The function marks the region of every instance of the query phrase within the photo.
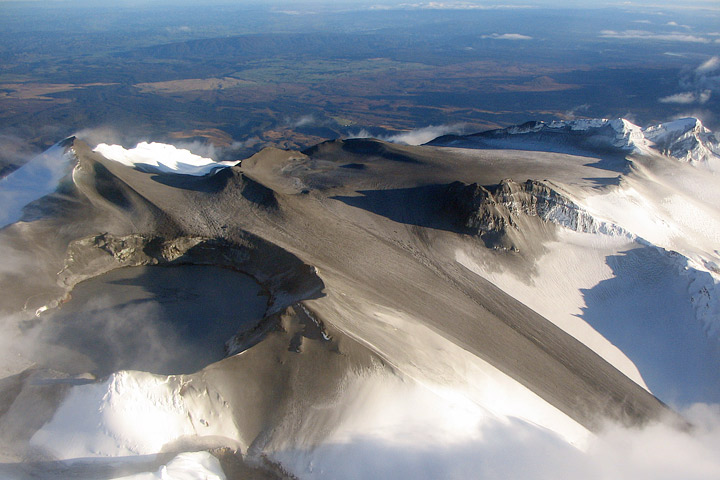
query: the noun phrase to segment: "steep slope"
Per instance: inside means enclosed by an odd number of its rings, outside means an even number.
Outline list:
[[[580,332],[584,327],[569,321],[569,315],[583,318],[633,360],[653,392],[669,402],[688,405],[694,401],[719,401],[718,378],[712,365],[720,364],[717,333],[720,322],[720,278],[717,267],[720,257],[716,246],[720,236],[718,182],[714,169],[718,159],[716,137],[695,119],[684,119],[642,129],[624,120],[594,120],[544,123],[540,122],[464,137],[442,137],[431,143],[483,149],[502,148],[536,148],[577,153],[585,157],[585,164],[613,174],[595,188],[576,189],[566,182],[551,182],[549,186],[557,189],[567,198],[557,203],[565,216],[569,200],[576,215],[559,219],[572,230],[596,234],[580,236],[565,232],[561,241],[545,257],[531,286],[507,274],[484,271],[483,275],[549,318],[558,320],[566,331]],[[475,272],[482,257],[461,250],[457,258]],[[603,227],[593,232],[575,228],[589,219]],[[574,299],[555,293],[561,291],[577,292]],[[644,284],[653,284],[654,288],[644,289]],[[576,262],[586,266],[578,270]]]
[[[0,276],[6,322],[19,357],[27,364],[39,361],[31,343],[78,283],[120,267],[214,265],[249,274],[269,295],[264,317],[226,342],[229,357],[198,371],[174,375],[121,371],[95,381],[92,372],[25,371],[3,386],[0,423],[7,451],[19,459],[33,451],[56,469],[56,460],[147,454],[144,471],[154,471],[176,453],[197,450],[237,449],[236,462],[274,477],[324,478],[346,474],[331,458],[367,461],[383,449],[415,452],[417,432],[427,432],[426,446],[476,444],[490,431],[541,438],[560,449],[583,448],[609,421],[634,427],[676,416],[645,388],[641,375],[627,357],[590,327],[608,305],[594,306],[589,299],[620,298],[613,287],[606,296],[582,294],[615,277],[602,268],[607,257],[646,246],[659,238],[640,238],[633,225],[606,206],[628,185],[645,185],[648,196],[663,184],[664,172],[635,160],[619,182],[604,167],[604,159],[543,152],[474,150],[399,146],[373,140],[330,141],[301,153],[267,149],[236,166],[208,164],[207,175],[185,175],[112,161],[75,139],[71,147],[76,163],[61,189],[27,207],[24,219],[0,230],[0,243],[30,252],[42,270],[27,276],[24,263]],[[703,245],[681,253],[687,261],[713,260]],[[145,414],[143,422],[128,421],[129,411]],[[711,372],[714,356],[697,368]],[[566,250],[573,258],[555,262]],[[76,468],[95,468],[76,461]]]

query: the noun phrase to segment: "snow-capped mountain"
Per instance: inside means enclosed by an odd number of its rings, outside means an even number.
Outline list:
[[[713,132],[708,129],[696,118],[686,118],[649,127],[643,130],[644,137],[654,150],[682,161],[690,163],[711,166],[716,171],[720,155],[720,142]]]
[[[80,140],[70,139],[55,160],[67,176],[47,179],[60,187],[33,202],[0,231],[0,251],[12,252],[0,269],[3,333],[0,343],[0,443],[10,477],[51,475],[113,477],[132,474],[166,476],[182,471],[210,478],[451,478],[485,472],[492,478],[516,478],[541,468],[550,477],[564,477],[570,461],[575,476],[598,479],[617,461],[653,478],[657,472],[678,474],[678,454],[712,452],[717,430],[687,427],[698,421],[697,403],[720,404],[720,181],[705,169],[686,165],[713,165],[716,138],[693,119],[642,129],[622,119],[528,124],[466,137],[442,137],[432,144],[481,148],[406,147],[370,139],[329,141],[302,152],[266,149],[240,163],[219,163],[167,145],[145,144],[129,151],[113,145],[92,149]],[[200,340],[228,323],[235,327],[215,345]],[[720,465],[708,459],[697,478],[713,478]],[[216,350],[187,365],[194,348]],[[654,448],[658,443],[684,446],[673,451]],[[205,274],[197,268],[222,268]]]
[[[622,153],[644,155],[665,155],[690,164],[705,167],[715,171],[720,167],[720,143],[717,137],[696,118],[686,118],[642,128],[625,119],[581,119],[566,121],[535,121],[516,126],[464,136],[444,136],[431,141],[428,145],[474,148],[541,148],[542,143],[553,151],[562,151],[564,147],[571,153],[577,153],[580,148],[595,151],[617,150]]]

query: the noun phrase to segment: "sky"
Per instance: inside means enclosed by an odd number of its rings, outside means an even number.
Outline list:
[[[514,0],[482,1],[427,1],[421,2],[409,0],[336,0],[331,2],[327,0],[303,0],[299,1],[281,0],[97,0],[93,1],[73,0],[0,0],[0,3],[10,4],[39,3],[68,4],[81,4],[87,6],[102,6],[125,5],[147,6],[160,4],[177,5],[221,5],[225,4],[234,5],[244,4],[251,5],[279,5],[294,6],[306,4],[385,5],[402,6],[408,8],[425,6],[434,8],[467,6],[471,8],[484,7],[492,8],[526,6],[538,7],[585,8],[589,7],[594,8],[612,6],[637,7],[657,7],[678,9],[687,8],[711,8],[720,11],[720,6],[716,0],[687,0],[681,1],[659,0],[612,1],[580,0],[574,1],[569,6],[567,1],[553,0]]]

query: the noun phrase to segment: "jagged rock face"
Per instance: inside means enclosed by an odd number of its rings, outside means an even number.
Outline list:
[[[629,236],[630,234],[620,227],[597,219],[581,208],[565,195],[553,189],[544,183],[532,179],[520,184],[511,179],[505,179],[498,184],[485,187],[475,184],[466,185],[460,182],[456,182],[448,186],[445,210],[456,216],[458,221],[468,232],[480,236],[490,247],[518,250],[517,246],[511,243],[510,238],[521,229],[521,217],[532,217],[579,232]]]
[[[663,154],[688,163],[712,166],[720,156],[720,142],[715,134],[704,126],[698,119],[690,118],[650,127],[644,130],[645,137],[654,144],[654,148]]]
[[[487,188],[476,184],[466,185],[460,182],[456,182],[448,186],[447,190],[448,196],[445,207],[447,211],[457,214],[461,224],[474,234],[482,236],[489,233],[503,233],[508,226],[515,226],[509,210],[498,204],[493,195]]]

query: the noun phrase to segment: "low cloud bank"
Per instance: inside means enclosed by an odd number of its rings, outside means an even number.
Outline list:
[[[534,480],[576,478],[591,480],[631,479],[636,480],[712,480],[720,478],[720,458],[717,454],[720,443],[720,408],[716,405],[696,405],[684,413],[695,423],[692,431],[681,431],[666,425],[658,424],[642,429],[611,427],[592,440],[584,452],[562,442],[545,431],[514,419],[492,421],[482,427],[475,439],[460,444],[427,442],[424,435],[415,436],[406,444],[365,436],[358,436],[346,442],[321,445],[313,453],[287,452],[281,455],[285,464],[301,478],[316,479],[345,478],[361,479],[372,478],[416,479],[463,478]]]
[[[502,34],[494,33],[489,35],[483,35],[482,38],[490,39],[507,40],[530,40],[534,37],[516,33],[506,33]]]
[[[610,423],[599,435],[592,435],[573,446],[554,432],[516,417],[499,415],[482,405],[471,402],[458,391],[437,389],[391,377],[382,376],[349,383],[343,390],[350,401],[338,400],[346,409],[324,443],[310,449],[291,449],[270,454],[290,472],[303,479],[356,479],[383,478],[424,480],[466,478],[532,480],[580,478],[591,480],[612,480],[630,478],[634,480],[712,480],[720,478],[720,458],[716,453],[720,447],[720,405],[696,404],[681,412],[693,427],[679,426],[677,416],[642,428],[625,428]]]
[[[460,135],[465,133],[466,128],[466,124],[451,124],[449,125],[433,125],[391,135],[383,135],[373,136],[367,130],[363,129],[358,132],[349,135],[348,138],[369,138],[373,137],[382,140],[394,143],[409,145],[422,145],[440,136],[450,134],[456,134]]]
[[[687,92],[679,93],[660,98],[659,103],[687,104],[695,104],[693,103],[704,104],[711,98],[711,90],[706,90],[701,92]]]
[[[694,104],[701,105],[707,103],[711,98],[713,93],[720,91],[720,57],[713,56],[694,69],[683,71],[679,82],[679,87],[684,91],[660,98],[658,102],[686,105],[690,105]]]
[[[603,30],[600,34],[600,38],[613,38],[621,40],[645,40],[669,42],[711,43],[713,41],[708,38],[681,32],[659,33],[650,32],[646,30],[624,30],[620,32],[613,30]]]
[[[473,2],[461,2],[429,2],[407,3],[402,3],[394,5],[374,5],[368,8],[372,10],[416,9],[439,10],[493,10],[516,9],[531,9],[538,8],[537,6],[520,4],[496,4],[492,5],[480,4]]]
[[[601,38],[632,40],[665,41],[672,42],[706,43],[710,43],[713,41],[707,38],[682,32],[660,33],[656,33],[644,30],[626,30],[622,31],[604,30],[600,34]]]

